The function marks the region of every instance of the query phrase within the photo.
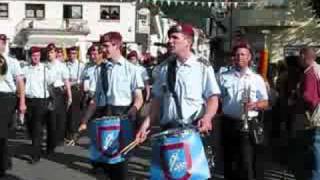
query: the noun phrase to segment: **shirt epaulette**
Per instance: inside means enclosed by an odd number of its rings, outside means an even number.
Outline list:
[[[202,57],[199,57],[198,59],[197,57],[197,61],[205,65],[206,66],[210,66],[211,65],[210,62],[206,59]]]

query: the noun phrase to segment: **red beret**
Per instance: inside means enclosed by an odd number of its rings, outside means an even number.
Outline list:
[[[252,48],[248,41],[242,40],[243,41],[238,41],[234,47],[233,47],[232,51],[232,55],[235,55],[236,51],[241,48],[243,48],[248,49],[252,56],[253,55],[254,55]]]
[[[101,36],[100,41],[100,43],[109,42],[115,41],[118,42],[122,42],[122,37],[120,33],[118,32],[111,31],[113,32],[109,32]]]
[[[136,57],[137,59],[138,55],[136,51],[131,51],[127,56],[128,60],[129,59],[132,57]]]
[[[68,52],[72,51],[76,51],[77,49],[77,47],[75,46],[73,46],[67,49]]]
[[[4,34],[0,34],[0,40],[6,41],[7,40],[7,36]]]
[[[41,48],[39,47],[33,46],[32,48],[31,46],[30,52],[31,50],[31,54],[39,52],[41,52]]]
[[[56,50],[56,47],[54,43],[49,43],[47,46],[47,51]]]
[[[60,47],[56,47],[56,52],[61,53],[63,53],[63,49]]]
[[[193,26],[189,24],[178,24],[176,25],[175,25],[171,27],[170,28],[168,31],[168,36],[169,36],[173,33],[181,33],[188,36],[193,37],[194,37],[194,33]]]

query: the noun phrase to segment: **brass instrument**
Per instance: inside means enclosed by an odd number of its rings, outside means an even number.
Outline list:
[[[250,85],[249,87],[245,87],[243,92],[242,95],[241,102],[240,100],[241,106],[241,118],[242,122],[241,131],[244,132],[249,132],[249,117],[247,107],[247,105],[250,101],[250,92],[251,90]]]

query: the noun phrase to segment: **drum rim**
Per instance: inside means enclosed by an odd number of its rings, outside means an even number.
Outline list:
[[[150,140],[152,141],[156,141],[165,137],[169,137],[178,136],[177,132],[178,133],[180,134],[178,135],[187,134],[196,133],[197,131],[196,129],[192,128],[173,128],[175,129],[171,129],[159,132],[160,133],[156,133],[152,135],[151,134]]]
[[[94,121],[109,120],[119,119],[120,120],[127,120],[128,119],[128,115],[121,115],[119,116],[104,116],[97,118],[94,119]]]

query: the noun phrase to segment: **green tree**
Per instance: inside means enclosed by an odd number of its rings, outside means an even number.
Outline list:
[[[313,9],[314,9],[317,16],[318,17],[320,18],[320,1],[318,0],[311,0],[311,2]]]

